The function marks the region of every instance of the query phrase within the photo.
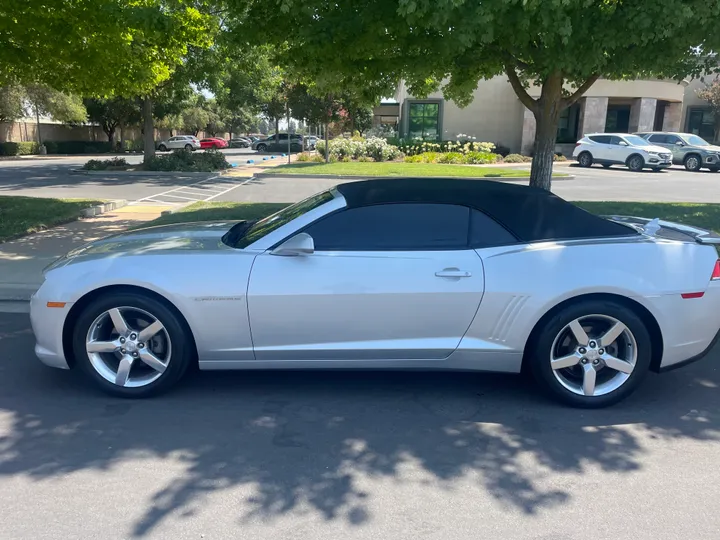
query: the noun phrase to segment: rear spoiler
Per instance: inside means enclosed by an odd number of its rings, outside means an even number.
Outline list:
[[[679,240],[685,240],[690,239],[700,244],[707,244],[720,245],[720,235],[712,231],[700,228],[677,223],[663,220],[657,218],[651,219],[629,216],[623,216],[612,215],[608,216],[601,216],[606,219],[630,226],[643,234],[654,237],[661,237]]]

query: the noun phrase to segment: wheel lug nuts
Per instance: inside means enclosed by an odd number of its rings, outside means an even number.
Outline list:
[[[144,343],[139,343],[138,345],[138,349],[139,348],[141,349],[145,347]]]
[[[604,348],[603,350],[602,348],[598,350],[599,355],[600,354],[604,354]]]
[[[124,354],[126,353],[126,350],[125,349],[121,349],[121,353]]]
[[[130,339],[134,340],[135,338],[136,340],[137,335],[134,333],[133,332],[130,336]]]
[[[132,356],[134,357],[138,357],[138,353],[137,352],[133,352]]]
[[[590,341],[589,344],[590,347],[593,348],[596,346],[596,342],[594,341]]]
[[[585,364],[589,361],[585,358],[583,358],[582,360],[581,358],[581,363],[584,364]]]
[[[599,364],[599,360],[595,360],[591,363],[593,363],[593,365],[597,365]]]
[[[579,352],[580,354],[584,354],[586,353],[586,349],[584,347],[580,347],[582,348],[579,348]]]
[[[121,337],[119,341],[120,341],[120,343],[124,344],[126,341],[127,340],[123,337]]]

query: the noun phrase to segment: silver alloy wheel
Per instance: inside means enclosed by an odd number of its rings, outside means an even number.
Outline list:
[[[138,308],[125,306],[113,308],[100,314],[90,326],[86,339],[86,350],[91,364],[98,374],[106,380],[119,386],[134,388],[145,386],[157,380],[166,370],[171,359],[171,341],[163,324],[155,317],[146,311]]]
[[[685,163],[687,169],[690,170],[694,170],[698,168],[699,168],[699,161],[697,157],[693,155],[689,157],[688,157]]]
[[[635,156],[630,159],[630,160],[628,164],[628,167],[632,170],[636,171],[641,170],[644,164],[644,160],[639,156]]]
[[[585,167],[589,167],[591,164],[592,159],[589,153],[585,152],[586,153],[582,153],[579,157],[579,162],[580,166]]]
[[[553,342],[550,354],[550,363],[555,377],[562,386],[575,394],[582,396],[601,396],[617,390],[628,380],[635,367],[637,359],[637,344],[634,336],[627,326],[616,318],[607,315],[593,314],[574,319],[560,331]]]

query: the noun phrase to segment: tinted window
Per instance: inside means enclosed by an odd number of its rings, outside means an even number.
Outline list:
[[[313,237],[316,251],[362,251],[467,249],[468,243],[470,209],[464,206],[441,204],[398,203],[369,206],[348,209],[329,216],[309,226],[305,231]]]
[[[678,136],[672,135],[666,135],[666,140],[664,141],[668,144],[675,144],[681,140]]]
[[[609,143],[613,145],[620,145],[623,140],[621,137],[617,136],[610,136],[609,139],[610,139]]]
[[[611,139],[611,136],[598,135],[596,136],[591,136],[588,138],[594,142],[604,144],[609,144]]]
[[[482,212],[474,209],[471,212],[470,239],[470,245],[474,248],[479,248],[510,244],[517,242],[516,237],[493,219]]]
[[[635,135],[625,135],[624,138],[625,141],[634,146],[651,146],[651,143],[646,140],[646,139],[639,137]]]
[[[647,139],[651,142],[664,144],[668,142],[668,136],[663,134],[653,134]]]

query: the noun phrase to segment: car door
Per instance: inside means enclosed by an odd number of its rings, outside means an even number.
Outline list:
[[[678,163],[683,163],[685,156],[688,151],[686,143],[679,137],[675,135],[668,134],[666,137],[666,143],[661,146],[666,147],[672,154],[672,158],[673,162]]]
[[[594,160],[599,161],[612,160],[610,149],[610,136],[602,135],[594,135],[588,137],[594,144],[588,148],[592,155]]]
[[[613,135],[609,137],[609,143],[608,160],[617,163],[625,163],[627,159],[634,151],[626,140],[625,141],[622,137]]]
[[[483,264],[479,256],[468,244],[470,209],[463,206],[439,204],[402,203],[345,209],[320,219],[303,230],[314,239],[315,248],[312,254],[291,257],[274,255],[268,251],[257,257],[251,273],[248,290],[248,307],[256,360],[283,361],[364,362],[384,362],[394,365],[412,360],[443,360],[454,351],[471,323],[482,299],[484,288]]]

